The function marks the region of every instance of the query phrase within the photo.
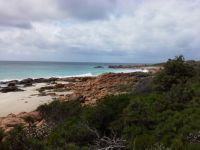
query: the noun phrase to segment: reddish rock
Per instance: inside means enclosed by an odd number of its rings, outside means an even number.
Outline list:
[[[34,111],[27,113],[28,112],[23,112],[18,114],[17,117],[23,118],[24,119],[28,117],[31,117],[35,120],[41,120],[42,119],[38,111]]]
[[[96,101],[108,95],[115,95],[123,93],[125,93],[131,90],[140,79],[144,78],[149,75],[145,73],[107,73],[100,76],[91,78],[86,80],[82,80],[82,78],[77,78],[76,82],[71,86],[71,90],[75,91],[74,92],[74,93],[66,96],[62,96],[60,100],[79,100],[84,103],[88,104],[92,104],[97,102]]]
[[[38,111],[32,111],[34,112],[25,113],[27,112],[22,112],[17,115],[11,114],[7,115],[9,116],[4,117],[0,117],[0,128],[4,129],[6,131],[4,132],[9,132],[11,130],[17,125],[21,124],[22,125],[27,126],[28,124],[25,120],[25,118],[30,117],[32,117],[33,118],[35,122],[39,121],[43,120],[42,119]]]

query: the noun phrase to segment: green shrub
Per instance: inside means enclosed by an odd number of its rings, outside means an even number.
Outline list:
[[[49,121],[56,123],[64,121],[66,118],[70,117],[79,116],[81,112],[82,108],[80,102],[76,101],[63,102],[59,101],[54,101],[49,104],[45,104],[38,107],[38,109],[39,111],[46,120]]]
[[[162,95],[164,95],[164,99],[166,104],[167,109],[177,110],[181,110],[185,108],[190,101],[192,101],[194,94],[194,92],[191,88],[186,85],[179,84],[177,85],[173,85],[170,91],[167,92]]]
[[[92,127],[97,129],[100,133],[105,134],[106,132],[110,132],[110,130],[115,128],[117,130],[118,127],[115,127],[112,125],[116,124],[117,121],[120,117],[122,113],[124,108],[128,105],[130,98],[130,96],[128,95],[119,95],[117,96],[109,96],[104,99],[98,103],[97,104],[95,107],[87,107],[84,112],[82,116],[85,121]],[[118,124],[119,126],[120,129],[120,124]]]
[[[57,148],[61,148],[67,143],[76,143],[76,145],[81,146],[86,146],[93,143],[91,142],[95,139],[96,135],[86,128],[83,123],[79,120],[75,118],[72,118],[65,121],[54,129],[50,135],[48,137],[48,145],[56,149]]]
[[[30,146],[30,144],[26,134],[24,131],[22,126],[20,125],[19,125],[15,127],[9,134],[6,138],[6,141],[4,143],[5,150],[25,150],[29,148]]]
[[[153,126],[156,120],[155,112],[150,107],[147,103],[146,100],[149,100],[148,104],[149,102],[150,104],[150,97],[146,97],[148,98],[137,98],[133,100],[132,99],[129,105],[128,105],[124,111],[124,115],[123,113],[125,124],[130,125],[134,124],[140,126],[140,127],[143,126],[147,128],[151,128],[152,124]]]
[[[155,142],[155,137],[151,136],[152,135],[142,134],[144,135],[140,135],[136,137],[134,141],[134,145],[133,149],[139,150],[143,150],[149,148],[153,146]]]
[[[156,77],[154,83],[155,81],[155,86],[158,91],[160,91],[164,92],[169,91],[174,84],[185,84],[189,78],[193,77],[195,73],[194,70],[194,68],[186,63],[183,56],[179,56],[174,59],[169,59],[164,65],[164,66],[163,70],[158,73]]]

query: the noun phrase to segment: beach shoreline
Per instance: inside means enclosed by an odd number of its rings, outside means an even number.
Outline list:
[[[107,74],[116,74],[116,78],[121,78],[117,76],[120,74],[125,74],[138,73],[134,71],[132,72],[125,69],[124,72],[119,73],[104,73],[100,75],[94,76],[78,76],[80,75],[72,76],[62,77],[40,78],[28,78],[20,80],[18,80],[0,81],[0,117],[4,117],[10,114],[17,114],[21,112],[29,112],[35,110],[39,106],[43,104],[51,102],[55,99],[72,99],[76,98],[79,93],[77,92],[73,95],[74,91],[80,90],[79,87],[84,86],[89,86],[87,82],[84,82],[84,80],[88,80],[88,82],[93,79],[95,79],[101,76],[103,76]],[[153,72],[156,68],[156,71],[158,68],[153,67],[152,71],[152,67],[147,66],[142,68],[142,70],[137,71],[140,72],[146,73]],[[43,91],[39,91],[40,87],[46,89]],[[57,87],[55,86],[61,86],[61,88]],[[110,93],[104,92],[108,95]],[[119,82],[124,82],[122,81],[116,81]],[[92,101],[96,101],[97,100],[90,100]],[[80,81],[80,84],[79,82],[75,81]],[[101,95],[100,98],[102,97]]]
[[[142,72],[120,73],[108,73],[102,74],[98,76],[78,77],[56,78],[44,78],[32,79],[30,78],[22,80],[14,80],[5,82],[1,82],[1,85],[4,85],[2,93],[2,86],[0,92],[0,127],[9,131],[14,125],[19,124],[26,124],[24,121],[24,117],[31,116],[35,118],[41,118],[40,114],[37,110],[38,107],[44,104],[47,104],[55,100],[64,101],[79,101],[83,105],[95,105],[100,100],[107,96],[111,95],[115,95],[124,94],[131,92],[143,79],[151,80],[153,73],[149,71],[147,72]],[[40,121],[35,124],[40,124],[43,119],[39,119]]]

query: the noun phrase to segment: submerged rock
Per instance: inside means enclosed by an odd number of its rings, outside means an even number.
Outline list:
[[[105,68],[102,66],[96,66],[93,68]]]

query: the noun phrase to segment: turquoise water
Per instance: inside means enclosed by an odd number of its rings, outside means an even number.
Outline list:
[[[58,77],[79,76],[92,76],[99,75],[103,73],[112,72],[132,72],[137,71],[139,70],[129,69],[111,69],[106,66],[111,65],[118,65],[120,64],[106,63],[78,63],[72,62],[74,63],[64,62],[31,62],[7,61],[0,61],[0,80],[8,80],[30,78],[41,78]],[[93,68],[96,66],[100,66],[104,66],[104,68]]]

